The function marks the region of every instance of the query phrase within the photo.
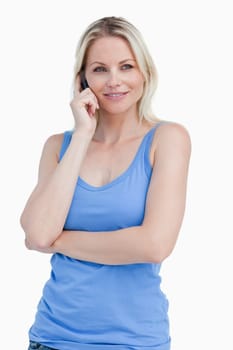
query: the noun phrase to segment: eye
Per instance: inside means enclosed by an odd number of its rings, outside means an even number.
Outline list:
[[[130,64],[125,64],[121,67],[123,71],[124,70],[132,69],[134,67]]]
[[[106,68],[102,66],[101,66],[94,68],[94,70],[92,71],[97,72],[105,72],[106,70]]]

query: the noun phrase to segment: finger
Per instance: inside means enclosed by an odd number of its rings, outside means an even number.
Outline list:
[[[82,96],[89,97],[94,100],[95,104],[96,104],[96,108],[99,109],[99,106],[98,101],[95,94],[94,94],[90,88],[87,88],[81,92]]]
[[[94,114],[96,109],[98,108],[98,103],[97,105],[96,99],[94,95],[95,94],[88,93],[90,94],[83,94],[83,92],[82,92],[79,97],[78,99],[74,99],[73,102],[73,103],[82,108],[83,107],[87,110],[89,114]]]
[[[89,112],[90,110],[90,115],[93,116],[94,116],[96,109],[96,104],[94,105],[93,103],[90,107]]]
[[[90,96],[90,99],[91,97],[94,101],[96,105],[96,108],[99,109],[99,106],[98,101],[96,96],[92,91],[90,88],[86,88],[88,89],[83,90],[82,94],[86,96]]]
[[[96,109],[97,109],[97,105],[95,101],[92,101],[86,105],[86,108],[90,116],[91,114],[91,116],[95,115]]]

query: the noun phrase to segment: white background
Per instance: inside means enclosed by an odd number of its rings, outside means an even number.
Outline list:
[[[232,188],[232,107],[233,58],[232,43],[232,18],[231,1],[200,0],[127,1],[78,1],[70,0],[10,1],[1,1],[0,10],[0,36],[1,62],[0,66],[1,166],[1,305],[1,348],[23,350],[27,349],[27,332],[33,320],[42,287],[50,272],[49,256],[25,250],[23,242],[23,232],[19,225],[19,217],[25,202],[36,182],[39,159],[43,144],[49,135],[72,128],[73,120],[69,105],[70,89],[76,44],[82,32],[90,22],[106,15],[123,16],[136,25],[142,33],[153,56],[159,72],[159,85],[154,103],[155,113],[161,118],[176,121],[186,126],[192,138],[192,151],[186,212],[178,242],[172,256],[165,261],[162,268],[163,288],[170,301],[170,312],[172,343],[172,350],[233,349],[232,338],[232,246],[230,238],[233,233],[231,215],[233,193]]]

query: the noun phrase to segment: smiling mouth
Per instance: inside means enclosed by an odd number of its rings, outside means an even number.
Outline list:
[[[125,95],[129,92],[120,92],[118,93],[105,93],[104,96],[111,97],[120,97]]]

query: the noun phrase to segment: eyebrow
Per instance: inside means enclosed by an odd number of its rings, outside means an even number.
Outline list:
[[[132,61],[136,62],[136,60],[134,59],[128,58],[130,59],[125,59],[119,62],[119,64],[122,64],[128,61]],[[90,66],[94,64],[98,64],[106,66],[106,64],[102,62],[98,61],[96,61],[92,63],[91,62]]]

